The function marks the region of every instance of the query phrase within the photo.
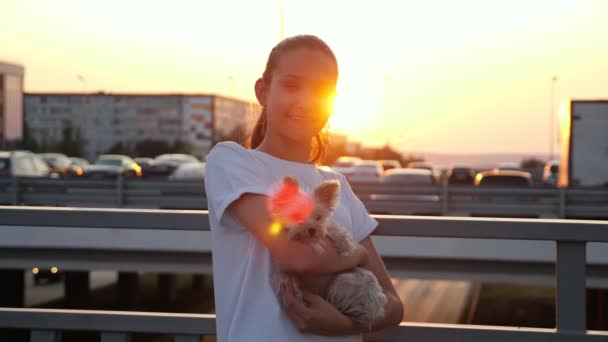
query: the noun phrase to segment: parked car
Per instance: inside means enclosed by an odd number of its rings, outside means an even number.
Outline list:
[[[502,170],[492,170],[478,173],[475,178],[475,186],[482,188],[501,188],[505,189],[524,188],[528,188],[532,187],[533,183],[532,177],[530,173],[522,171]],[[518,204],[529,205],[537,201],[533,198],[506,194],[479,194],[476,199],[478,203],[502,205],[501,204],[511,205]],[[500,209],[496,212],[484,213],[472,213],[471,216],[509,217],[537,218],[538,214],[529,214],[522,210],[515,212],[510,211],[506,207],[504,210]]]
[[[130,178],[141,177],[141,167],[130,157],[123,155],[107,154],[109,155],[101,155],[94,164],[89,166],[85,175],[90,178],[115,178],[119,176],[128,177]]]
[[[512,162],[501,162],[495,170],[506,171],[522,171],[521,167],[519,164]]]
[[[70,167],[72,163],[68,156],[64,154],[60,153],[41,153],[37,155],[44,160],[49,166],[55,172],[62,178],[69,177]]]
[[[546,186],[550,186],[553,187],[557,186],[557,184],[559,177],[559,161],[553,160],[546,163],[543,170],[542,181]]]
[[[58,178],[58,175],[52,171],[50,167],[39,157],[34,153],[27,151],[0,151],[0,193],[5,193],[15,191],[10,177],[45,179],[46,178]],[[34,188],[29,186],[25,187],[21,186],[19,192],[33,192],[39,190],[39,186]],[[9,197],[5,197],[4,201],[0,201],[0,204],[9,204],[13,202],[7,202]]]
[[[141,167],[142,171],[142,177],[147,177],[151,176],[152,171],[154,163],[154,159],[152,158],[138,157],[139,158],[134,158],[135,162]]]
[[[70,161],[72,162],[69,173],[71,177],[79,177],[83,176],[90,164],[86,159],[74,157],[69,157]]]
[[[376,182],[380,182],[383,171],[381,164],[377,161],[368,160],[364,160],[357,163],[353,168],[351,173],[347,177],[348,182],[368,182],[372,183]]]
[[[474,169],[470,166],[466,165],[454,165],[449,169],[448,174],[448,184],[461,185],[473,185],[475,180],[475,173]]]
[[[157,176],[162,176],[166,177],[170,175],[179,165],[190,163],[196,163],[200,161],[197,158],[191,155],[185,154],[164,154],[156,157],[150,169],[150,175]]]
[[[395,160],[379,160],[380,163],[383,169],[383,171],[385,171],[393,169],[397,169],[401,168],[401,165],[399,161]]]
[[[174,171],[169,177],[169,180],[177,181],[186,180],[199,181],[203,181],[204,179],[205,163],[200,162],[191,163],[183,164],[177,167]]]
[[[407,168],[420,169],[424,169],[428,170],[433,171],[433,167],[432,165],[425,162],[411,162],[407,164]]]
[[[491,171],[485,171],[477,174],[475,178],[475,186],[484,187],[500,187],[504,188],[523,187],[532,187],[532,177],[529,172],[506,170],[493,170]]]
[[[58,176],[51,169],[40,157],[33,153],[28,151],[0,151],[0,177],[11,177],[15,176],[20,177],[50,178],[55,178]]]
[[[346,156],[342,156],[337,159],[336,160],[331,167],[334,171],[342,174],[348,178],[352,173],[354,171],[354,167],[361,162],[361,158],[355,157]]]
[[[382,176],[382,182],[384,183],[409,185],[422,186],[432,186],[434,183],[433,173],[429,170],[424,169],[402,168],[398,168],[396,169],[392,169],[384,172]]]
[[[396,168],[384,172],[382,176],[382,183],[392,188],[402,188],[404,193],[378,194],[372,194],[367,206],[371,208],[373,213],[380,214],[399,214],[422,215],[435,215],[441,213],[437,204],[440,200],[439,195],[420,193],[416,193],[415,187],[432,187],[435,183],[433,173],[429,170],[423,169],[401,168]]]

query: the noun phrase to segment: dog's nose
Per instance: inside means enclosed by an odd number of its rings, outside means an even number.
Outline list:
[[[315,229],[311,228],[310,229],[309,227],[308,232],[311,237],[315,235]]]

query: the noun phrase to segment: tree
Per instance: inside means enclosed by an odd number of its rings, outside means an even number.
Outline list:
[[[539,159],[533,157],[531,158],[527,158],[522,160],[521,164],[521,168],[524,169],[540,169],[544,167],[545,162]]]
[[[139,157],[148,157],[152,158],[161,154],[170,153],[171,149],[168,142],[162,140],[158,140],[146,139],[135,144],[135,155]]]
[[[147,139],[136,143],[134,148],[133,155],[140,157],[148,157],[152,158],[162,154],[173,153],[179,153],[190,154],[193,149],[192,145],[179,139],[176,140],[171,144],[163,140],[159,140]]]
[[[39,149],[40,147],[38,143],[31,134],[27,122],[24,122],[23,131],[23,136],[21,140],[17,143],[16,148],[22,150],[28,150],[33,152],[36,153],[40,152]]]
[[[80,138],[80,133],[78,129],[75,130],[72,126],[70,122],[64,125],[62,132],[62,140],[58,143],[57,148],[58,151],[69,156],[81,157],[83,154],[82,146],[82,142]]]
[[[128,146],[122,142],[116,142],[110,149],[105,152],[105,154],[114,154],[133,155],[133,150]]]
[[[175,140],[171,148],[172,153],[176,153],[191,154],[194,148],[195,147],[191,144],[186,142],[180,139],[176,139],[178,140]]]
[[[217,142],[229,141],[233,141],[239,144],[243,144],[247,140],[248,136],[246,132],[245,126],[242,124],[238,124],[228,131],[220,130],[216,130],[214,140]]]

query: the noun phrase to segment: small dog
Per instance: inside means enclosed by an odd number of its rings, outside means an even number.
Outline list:
[[[358,323],[369,325],[375,320],[384,315],[384,308],[387,298],[373,273],[365,269],[358,267],[346,272],[327,275],[309,275],[297,274],[280,271],[275,267],[271,276],[271,284],[281,303],[285,305],[283,288],[290,287],[297,298],[302,301],[302,288],[321,296],[334,305],[338,310]],[[318,253],[324,253],[322,241],[327,237],[334,245],[338,254],[345,255],[359,248],[349,232],[330,218],[337,206],[340,183],[336,180],[330,180],[322,183],[315,188],[313,194],[314,207],[310,216],[302,223],[287,227],[286,231],[289,239],[309,244]],[[286,176],[285,181],[297,185],[297,181]]]

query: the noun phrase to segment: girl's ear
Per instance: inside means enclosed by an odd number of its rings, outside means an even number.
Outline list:
[[[257,100],[262,107],[264,107],[266,102],[267,89],[267,85],[266,84],[262,78],[258,78],[256,82],[254,87]]]
[[[316,200],[322,204],[327,208],[332,211],[336,208],[337,204],[340,185],[339,181],[335,180],[329,180],[322,183],[314,189],[314,196]]]

